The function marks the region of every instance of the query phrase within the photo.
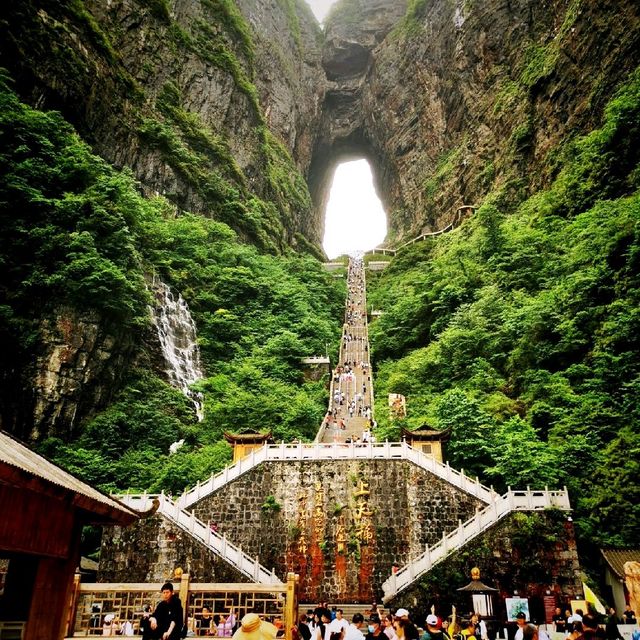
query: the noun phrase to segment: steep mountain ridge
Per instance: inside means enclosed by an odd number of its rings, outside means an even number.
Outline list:
[[[561,148],[570,139],[599,125],[606,101],[640,61],[640,10],[636,2],[588,0],[475,0],[341,0],[327,19],[324,34],[303,0],[68,0],[26,0],[6,6],[0,25],[0,64],[8,69],[20,98],[36,109],[57,109],[106,162],[131,172],[149,202],[158,193],[171,203],[166,222],[182,232],[186,211],[229,224],[243,240],[268,253],[285,254],[292,248],[320,256],[323,216],[333,169],[340,160],[363,155],[372,162],[376,186],[389,214],[390,242],[445,225],[460,204],[480,204],[489,197],[510,210],[557,174]],[[6,408],[3,425],[29,436],[69,435],[110,401],[132,363],[141,362],[157,371],[157,347],[139,310],[145,295],[142,272],[158,268],[176,290],[183,291],[208,329],[242,333],[226,315],[226,300],[242,290],[247,305],[259,296],[247,275],[210,300],[221,273],[191,276],[176,257],[164,262],[157,247],[134,268],[136,295],[109,282],[100,290],[113,294],[135,319],[104,319],[100,294],[77,300],[57,291],[55,302],[25,311],[34,332],[23,339],[28,348],[4,369]],[[159,245],[184,253],[190,250],[169,232]],[[21,270],[42,247],[31,248],[19,257]],[[12,327],[7,332],[7,344],[19,343]],[[18,308],[9,290],[7,309]],[[16,214],[7,206],[7,221]],[[106,239],[96,233],[98,247]]]
[[[626,2],[605,3],[577,1],[453,2],[413,1],[389,34],[387,23],[379,26],[384,38],[371,38],[368,4],[359,0],[343,0],[327,21],[323,62],[338,90],[329,93],[324,113],[325,121],[336,123],[319,146],[309,181],[317,202],[326,198],[328,158],[362,152],[375,168],[379,192],[389,213],[390,237],[409,237],[445,226],[461,204],[479,204],[490,192],[502,192],[514,205],[554,176],[558,149],[570,138],[593,128],[600,120],[605,101],[640,61],[640,14],[637,4]],[[386,2],[385,7],[404,7],[405,3]],[[345,15],[348,21],[349,39],[345,37]],[[345,113],[356,114],[344,125]]]
[[[297,244],[319,252],[320,232],[314,226],[307,190],[300,172],[307,164],[323,91],[323,74],[320,66],[319,25],[303,2],[231,2],[227,0],[188,1],[141,0],[50,2],[46,0],[12,4],[4,20],[0,59],[17,81],[18,90],[28,101],[42,109],[58,108],[100,155],[118,167],[130,167],[146,192],[164,194],[178,207],[228,222],[246,239],[271,251]],[[241,203],[255,202],[252,210]]]
[[[597,126],[606,99],[640,61],[640,15],[635,3],[562,0],[495,2],[428,2],[424,0],[340,0],[327,18],[323,34],[304,1],[120,0],[107,3],[77,0],[64,5],[46,0],[31,0],[12,7],[2,25],[7,36],[0,50],[0,60],[15,77],[20,94],[41,108],[59,108],[101,155],[118,166],[129,166],[147,193],[165,193],[178,207],[228,222],[250,241],[273,251],[290,245],[318,249],[324,228],[323,216],[334,168],[342,159],[365,156],[373,166],[376,186],[389,214],[390,238],[410,236],[444,226],[461,204],[479,204],[489,192],[504,190],[517,201],[548,180],[554,171],[554,155],[564,140]],[[235,203],[257,196],[263,202],[247,211]]]

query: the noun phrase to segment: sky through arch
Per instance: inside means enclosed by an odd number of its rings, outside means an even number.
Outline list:
[[[387,220],[385,212],[374,188],[373,177],[369,163],[365,159],[341,163],[336,167],[326,211],[323,246],[327,256],[331,259],[343,254],[351,254],[371,249],[383,242],[387,231]]]
[[[335,0],[307,0],[308,3],[315,15],[318,21],[322,22],[326,16],[329,11],[331,7],[335,2]]]

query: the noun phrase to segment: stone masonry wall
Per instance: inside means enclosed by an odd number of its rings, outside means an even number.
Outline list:
[[[459,519],[465,520],[472,516],[481,502],[414,465],[399,460],[375,461],[274,462],[261,465],[216,493],[200,501],[194,509],[200,520],[216,522],[218,530],[251,555],[258,556],[264,566],[274,569],[280,577],[293,570],[301,576],[302,599],[316,600],[322,595],[342,602],[367,600],[380,596],[382,583],[390,574],[393,561],[404,564],[457,525]]]
[[[219,532],[283,578],[289,570],[301,575],[300,601],[369,602],[382,597],[382,583],[389,577],[394,561],[403,566],[436,541],[483,506],[480,501],[410,463],[400,460],[265,462],[196,504],[193,509],[199,519],[216,523]],[[447,559],[405,592],[398,595],[391,605],[427,611],[433,603],[456,603],[464,612],[466,600],[457,590],[468,582],[471,567],[480,566],[483,581],[499,590],[497,605],[516,590],[533,598],[532,607],[548,588],[556,592],[559,601],[580,594],[579,566],[572,525],[565,512],[514,513]],[[104,531],[99,577],[102,582],[131,582],[160,581],[170,577],[177,566],[188,572],[196,582],[248,582],[246,578],[160,515],[153,515],[126,529],[115,527]]]
[[[248,578],[225,562],[188,534],[162,516],[155,515],[142,519],[132,527],[105,527],[103,534],[98,580],[102,582],[161,582],[173,576],[175,568],[180,567],[189,574],[193,582],[211,582],[230,583],[249,582]]]

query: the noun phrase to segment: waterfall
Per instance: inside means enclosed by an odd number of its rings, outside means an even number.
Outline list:
[[[196,327],[186,302],[180,294],[174,296],[168,285],[154,278],[152,288],[155,298],[155,304],[152,310],[153,316],[166,365],[166,372],[171,384],[181,390],[194,404],[199,421],[203,420],[203,401],[202,394],[191,390],[190,385],[203,377],[200,360],[200,355],[197,339]]]

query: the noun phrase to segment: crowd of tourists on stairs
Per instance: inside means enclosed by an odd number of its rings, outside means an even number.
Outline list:
[[[329,410],[324,419],[325,441],[340,442],[372,442],[376,439],[372,432],[376,426],[373,416],[373,410],[366,307],[366,295],[364,273],[364,264],[362,259],[352,258],[349,263],[347,278],[348,291],[345,306],[345,320],[342,333],[339,363],[332,372],[332,393]]]

